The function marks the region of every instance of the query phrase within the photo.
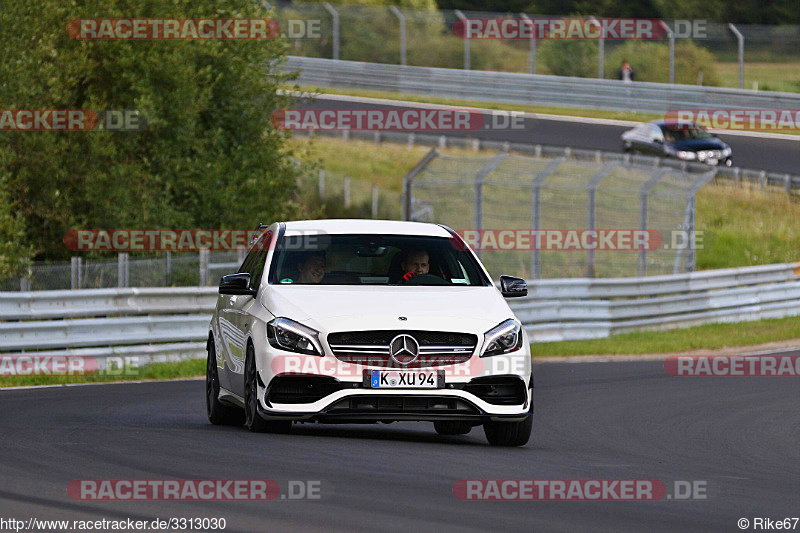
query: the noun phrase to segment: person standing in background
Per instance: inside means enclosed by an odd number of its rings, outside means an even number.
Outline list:
[[[624,82],[629,83],[635,80],[635,72],[627,61],[623,61],[621,67],[618,72],[618,78]]]

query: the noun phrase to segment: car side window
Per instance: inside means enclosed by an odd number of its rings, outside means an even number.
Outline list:
[[[262,234],[251,249],[239,270],[240,273],[249,273],[251,277],[250,282],[250,288],[255,289],[259,287],[265,265],[265,261],[271,245],[273,236],[272,232],[268,231]]]
[[[654,125],[650,125],[649,131],[650,139],[653,140],[663,140],[664,138],[663,134],[658,126]]]

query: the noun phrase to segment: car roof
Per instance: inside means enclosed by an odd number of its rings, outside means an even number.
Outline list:
[[[321,232],[333,234],[371,234],[394,235],[406,235],[440,237],[450,238],[451,234],[444,228],[439,225],[428,223],[388,220],[356,219],[324,219],[322,220],[309,220],[285,222],[286,234],[293,235],[305,232]]]

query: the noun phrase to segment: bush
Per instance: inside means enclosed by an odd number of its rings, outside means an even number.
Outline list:
[[[66,30],[67,21],[77,18],[193,18],[198,17],[243,18],[264,16],[260,3],[247,0],[176,0],[168,6],[146,0],[88,0],[80,2],[41,0],[37,2],[10,2],[0,9],[1,42],[4,53],[0,55],[0,98],[4,109],[138,110],[148,125],[141,132],[4,132],[0,137],[0,173],[9,192],[10,211],[25,216],[24,241],[34,246],[37,259],[63,259],[71,254],[62,241],[67,230],[78,228],[252,227],[256,222],[285,218],[295,213],[296,173],[284,145],[286,136],[269,122],[273,109],[288,106],[288,98],[277,94],[277,88],[291,79],[275,70],[285,53],[280,41],[86,41],[71,39]]]
[[[660,82],[669,83],[669,44],[664,42],[628,41],[607,55],[605,63],[605,78],[610,79],[617,79],[617,72],[623,61],[627,60],[636,72],[635,81]],[[675,47],[675,82],[679,84],[686,84],[693,85],[697,84],[698,72],[703,71],[703,85],[714,86],[719,86],[720,82],[715,66],[716,60],[711,52],[695,44],[691,41],[677,41]]]
[[[598,70],[598,58],[599,48],[597,42],[588,40],[575,40],[571,41],[559,40],[547,40],[540,43],[537,53],[538,57],[546,68],[549,74],[560,76],[583,77],[596,77]]]

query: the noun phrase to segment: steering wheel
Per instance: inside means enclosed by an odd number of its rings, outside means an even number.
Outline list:
[[[398,283],[408,285],[450,285],[452,283],[433,274],[428,273],[424,274],[415,274],[412,272],[406,272]]]

